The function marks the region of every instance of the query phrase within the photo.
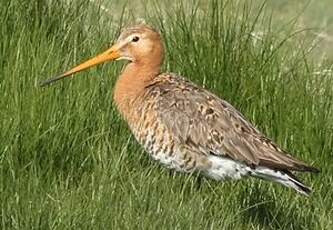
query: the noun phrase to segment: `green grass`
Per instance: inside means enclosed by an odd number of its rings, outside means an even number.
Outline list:
[[[274,19],[267,8],[254,7],[241,1],[227,1],[222,4],[218,1],[211,0],[205,4],[201,1],[167,4],[163,2],[146,1],[145,7],[150,8],[143,15],[147,22],[162,30],[168,54],[164,70],[176,72],[209,89],[232,103],[265,133],[296,156],[320,168],[322,172],[317,175],[303,175],[304,181],[315,189],[313,195],[307,199],[281,186],[251,179],[238,182],[220,183],[192,176],[173,173],[152,162],[136,142],[114,107],[112,100],[112,89],[123,64],[119,63],[108,64],[79,74],[71,80],[65,80],[51,87],[41,89],[37,85],[38,81],[59,73],[107,48],[117,37],[120,27],[129,23],[134,16],[129,12],[130,2],[123,10],[118,0],[110,3],[113,10],[118,9],[117,14],[111,14],[88,1],[39,1],[15,0],[0,2],[0,25],[0,111],[1,229],[281,229],[330,229],[333,223],[333,170],[331,166],[333,155],[333,74],[326,71],[332,67],[332,59],[319,62],[309,58],[310,45],[300,32],[288,20],[281,22],[279,30],[272,26]],[[259,28],[263,35],[257,39],[252,36]]]

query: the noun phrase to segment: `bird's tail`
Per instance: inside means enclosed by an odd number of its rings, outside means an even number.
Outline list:
[[[260,166],[255,169],[252,170],[251,175],[252,176],[262,179],[276,182],[288,187],[292,188],[303,195],[308,196],[309,196],[312,191],[311,188],[306,186],[289,171],[282,171],[270,169],[265,167],[260,167]]]

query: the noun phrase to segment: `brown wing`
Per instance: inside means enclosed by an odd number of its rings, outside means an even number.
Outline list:
[[[269,139],[264,136],[245,119],[233,106],[209,92],[173,74],[167,74],[158,76],[155,82],[150,87],[150,91],[156,98],[159,119],[169,130],[173,135],[176,141],[197,152],[198,150],[203,154],[211,154],[225,156],[238,161],[243,162],[252,167],[260,165],[280,170],[313,171],[317,171],[317,169],[307,165],[301,161],[294,159]]]

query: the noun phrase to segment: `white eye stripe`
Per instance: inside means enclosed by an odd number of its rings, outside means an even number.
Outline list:
[[[119,42],[117,46],[118,49],[121,49],[127,45],[130,41],[125,41],[127,40],[120,42]]]
[[[134,43],[140,41],[142,38],[143,37],[139,34],[132,34],[126,38],[127,42],[129,43],[134,42]]]

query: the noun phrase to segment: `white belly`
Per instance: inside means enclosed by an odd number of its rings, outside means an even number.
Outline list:
[[[181,164],[179,159],[178,159],[176,154],[170,156],[162,152],[160,153],[155,154],[151,154],[149,155],[153,158],[152,159],[157,161],[166,167],[170,169],[173,169],[177,171],[184,171],[182,166],[181,168]]]
[[[211,162],[212,166],[208,169],[207,168],[204,172],[207,176],[216,180],[223,180],[227,179],[236,180],[240,179],[244,176],[248,175],[251,170],[251,168],[243,164],[230,159],[216,156],[212,155],[208,156],[208,158]]]
[[[150,131],[145,134],[146,139],[141,139],[139,135],[135,135],[139,143],[141,143],[152,159],[157,161],[166,167],[178,171],[184,172],[188,172],[199,171],[205,175],[216,180],[233,179],[239,179],[243,176],[249,174],[251,168],[243,164],[221,156],[210,155],[206,156],[204,155],[200,158],[206,158],[210,163],[208,167],[200,167],[199,161],[195,163],[196,166],[192,167],[187,167],[183,152],[177,152],[181,151],[178,147],[171,149],[168,145],[164,145],[160,137],[153,132]],[[164,141],[169,141],[173,138],[166,132],[163,137]],[[135,131],[134,134],[138,134]]]

